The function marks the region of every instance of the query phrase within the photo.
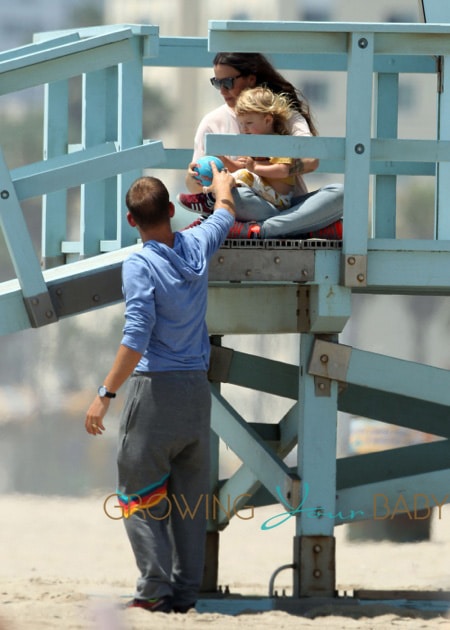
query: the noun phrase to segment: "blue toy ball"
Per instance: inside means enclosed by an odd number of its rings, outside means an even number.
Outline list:
[[[196,165],[193,169],[198,175],[195,179],[200,182],[203,186],[207,186],[211,185],[213,176],[211,167],[209,162],[214,162],[220,172],[224,167],[223,162],[218,158],[214,156],[203,156],[198,159]]]

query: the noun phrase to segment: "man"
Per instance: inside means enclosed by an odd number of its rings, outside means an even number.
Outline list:
[[[209,260],[224,240],[234,220],[234,207],[231,192],[234,180],[226,170],[219,173],[213,163],[213,190],[216,197],[215,212],[196,228],[173,233],[170,220],[175,213],[167,189],[159,179],[144,176],[133,183],[126,196],[128,222],[139,231],[144,246],[124,261],[122,270],[123,290],[126,307],[123,337],[112,367],[86,413],[85,428],[92,436],[101,435],[105,428],[103,419],[117,390],[131,376],[119,430],[118,475],[118,495],[125,519],[125,526],[140,572],[134,597],[128,606],[163,612],[185,612],[195,605],[203,574],[206,527],[205,513],[200,510],[193,516],[171,508],[173,502],[192,508],[209,492],[209,440],[211,400],[207,375],[210,347],[205,320],[207,301]]]

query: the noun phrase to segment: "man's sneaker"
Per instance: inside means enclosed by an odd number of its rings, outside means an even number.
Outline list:
[[[188,210],[208,217],[214,210],[215,199],[213,195],[209,193],[189,194],[182,193],[177,196],[177,201],[182,207]]]
[[[201,216],[193,222],[187,226],[181,229],[180,231],[188,230],[188,229],[196,227],[199,225],[200,225],[205,221],[205,217]]]
[[[150,612],[157,612],[168,613],[172,612],[172,598],[169,596],[163,596],[163,597],[152,599],[141,599],[135,598],[130,601],[126,604],[126,608],[142,608]]]
[[[342,218],[332,224],[318,230],[302,235],[301,238],[308,239],[314,238],[332,240],[342,240],[343,232]]]
[[[185,605],[180,605],[174,604],[173,608],[173,612],[185,614],[186,613],[190,610],[195,610],[196,603],[194,601],[193,603]]]
[[[228,239],[249,239],[253,240],[261,238],[260,233],[261,229],[259,224],[255,222],[245,222],[235,221],[229,232],[227,236]]]

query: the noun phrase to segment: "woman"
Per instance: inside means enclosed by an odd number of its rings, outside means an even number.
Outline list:
[[[318,135],[307,102],[298,92],[270,63],[263,55],[256,53],[217,53],[213,61],[214,73],[211,84],[219,90],[225,102],[204,117],[200,123],[195,136],[193,158],[188,170],[186,181],[187,188],[192,194],[179,194],[178,202],[188,210],[205,215],[210,214],[214,201],[210,194],[203,194],[201,184],[195,179],[196,173],[193,169],[198,158],[205,154],[205,135],[209,133],[224,134],[229,133],[238,134],[240,130],[234,109],[238,97],[243,90],[261,85],[269,88],[276,93],[289,95],[291,107],[296,111],[289,123],[291,135],[302,136]],[[342,238],[341,218],[343,209],[343,186],[339,184],[330,185],[309,194],[302,176],[315,170],[319,160],[312,158],[295,159],[296,188],[292,206],[288,209],[280,212],[248,188],[237,188],[233,191],[236,207],[236,213],[243,221],[237,221],[229,234],[230,238],[259,238],[297,237],[308,238],[312,236],[335,238]],[[220,156],[226,167],[232,172],[244,166],[243,160],[236,156]],[[315,233],[325,227],[323,232]]]

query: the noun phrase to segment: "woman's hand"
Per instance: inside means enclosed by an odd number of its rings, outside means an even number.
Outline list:
[[[202,185],[198,178],[198,172],[193,169],[198,164],[195,162],[191,162],[188,167],[188,168],[185,180],[186,186],[189,191],[194,194],[202,193]]]

